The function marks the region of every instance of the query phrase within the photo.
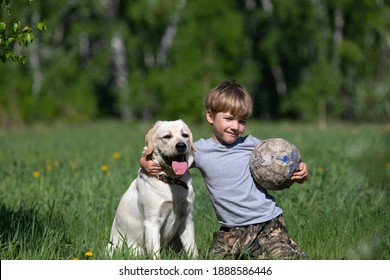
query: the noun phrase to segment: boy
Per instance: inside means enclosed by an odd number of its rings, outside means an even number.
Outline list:
[[[205,105],[207,110],[206,116],[207,120],[212,126],[212,136],[208,139],[201,139],[194,143],[195,149],[194,157],[195,161],[193,166],[199,169],[207,187],[220,227],[219,231],[215,232],[210,254],[215,254],[224,257],[262,259],[299,259],[305,257],[305,253],[289,236],[282,213],[282,209],[277,205],[273,197],[263,188],[255,184],[248,167],[250,155],[255,146],[262,141],[250,135],[242,136],[246,127],[246,120],[251,116],[253,104],[250,96],[246,89],[233,81],[225,81],[209,92]],[[307,164],[302,161],[298,171],[293,174],[291,181],[302,183],[308,179],[309,171]],[[156,175],[161,171],[161,167],[152,161],[142,157],[139,164],[151,175]]]

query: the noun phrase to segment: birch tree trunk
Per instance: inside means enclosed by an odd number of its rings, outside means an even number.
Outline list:
[[[126,56],[126,50],[124,42],[121,34],[117,32],[113,37],[111,41],[111,46],[113,54],[114,72],[115,85],[117,89],[119,101],[119,108],[121,119],[126,120],[132,119],[132,113],[130,101],[129,99],[130,93],[128,82],[128,72]]]
[[[38,37],[35,37],[34,42],[30,47],[29,49],[30,55],[29,55],[32,74],[32,80],[33,78],[31,92],[34,95],[38,95],[40,92],[42,87],[43,81],[43,76],[40,67],[40,48],[39,44],[40,42]],[[37,12],[34,12],[34,13],[32,17],[32,22],[39,22],[40,16]]]
[[[128,120],[132,119],[133,115],[130,102],[130,90],[128,76],[129,76],[128,71],[126,51],[126,47],[123,38],[122,34],[120,32],[116,32],[111,40],[111,47],[113,64],[114,72],[114,84],[116,88],[117,95],[117,102],[121,119],[124,120]],[[113,22],[116,20],[118,7],[118,0],[102,0],[106,6],[107,10],[107,16],[109,20]]]
[[[271,69],[271,72],[275,82],[275,87],[277,92],[279,96],[283,96],[287,91],[287,86],[286,84],[284,75],[283,70],[279,63],[277,63],[273,65],[270,65]],[[271,18],[272,17],[274,8],[273,7],[273,3],[269,0],[261,0],[261,2],[263,9],[267,15]]]
[[[171,17],[168,25],[161,40],[157,55],[157,65],[161,66],[165,66],[167,61],[167,56],[169,51],[172,46],[174,38],[176,34],[179,22],[180,22],[181,14],[185,7],[187,3],[187,0],[180,0],[178,3],[177,9]]]

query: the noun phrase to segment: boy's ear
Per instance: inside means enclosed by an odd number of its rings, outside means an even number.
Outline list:
[[[144,154],[146,155],[150,155],[153,153],[154,145],[154,136],[157,130],[161,123],[160,121],[157,121],[153,127],[153,128],[149,130],[145,137],[145,143]]]
[[[214,120],[214,114],[209,110],[207,110],[206,115],[207,121],[210,123],[208,124],[213,124]]]

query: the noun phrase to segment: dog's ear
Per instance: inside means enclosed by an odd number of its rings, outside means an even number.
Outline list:
[[[190,138],[189,136],[190,142],[189,140],[190,148],[190,152],[188,158],[188,166],[191,167],[194,161],[194,157],[195,147],[193,144],[193,137],[191,131],[190,132]]]
[[[191,152],[192,154],[195,150],[195,146],[193,144],[193,136],[191,130],[189,130],[189,138],[190,142],[189,142],[191,146]]]
[[[154,136],[156,132],[156,131],[161,124],[161,121],[157,121],[154,125],[152,129],[149,130],[145,137],[145,144],[144,153],[145,155],[149,155],[153,153],[154,145]]]
[[[193,158],[193,154],[195,150],[195,147],[193,143],[193,136],[192,131],[191,131],[186,123],[180,119],[179,119],[187,129],[187,130],[189,134],[189,140],[190,150],[190,154],[188,160],[189,166],[191,166],[194,160]]]

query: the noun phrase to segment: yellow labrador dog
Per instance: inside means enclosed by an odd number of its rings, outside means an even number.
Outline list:
[[[180,241],[183,248],[189,255],[197,256],[197,247],[195,243],[193,216],[193,207],[195,196],[192,185],[191,175],[188,170],[193,161],[192,133],[186,124],[181,120],[174,121],[158,121],[148,133],[145,138],[145,146],[143,154],[151,158],[163,167],[163,171],[157,176],[151,176],[142,169],[139,170],[137,178],[133,181],[120,201],[112,226],[108,250],[111,256],[114,249],[124,244],[135,250],[135,254],[153,254],[154,258],[160,258],[160,248],[166,243]]]

